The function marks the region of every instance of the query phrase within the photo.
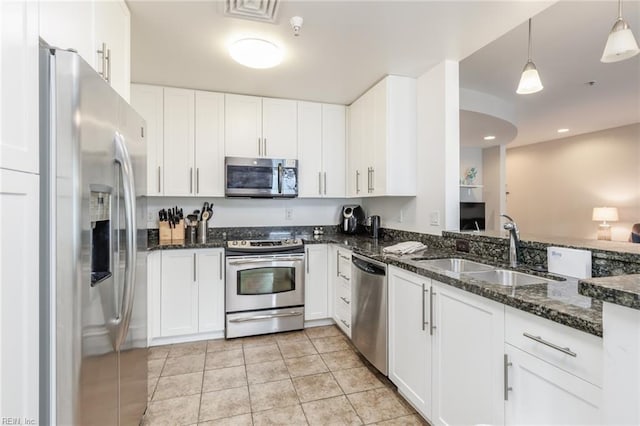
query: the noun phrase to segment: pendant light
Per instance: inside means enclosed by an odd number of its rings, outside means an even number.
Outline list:
[[[610,32],[601,58],[601,62],[606,63],[618,62],[632,57],[640,53],[640,49],[635,39],[631,29],[627,23],[622,17],[622,1],[618,0],[618,16]]]
[[[519,84],[516,93],[519,94],[532,94],[541,91],[543,88],[537,69],[531,58],[531,19],[529,19],[528,24],[529,31],[528,40],[528,59],[523,70]]]

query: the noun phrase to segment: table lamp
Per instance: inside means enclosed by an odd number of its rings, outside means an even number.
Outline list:
[[[618,221],[618,212],[617,208],[613,207],[597,207],[593,208],[592,221],[599,221],[603,222],[598,226],[597,240],[611,240],[611,231],[609,222]]]

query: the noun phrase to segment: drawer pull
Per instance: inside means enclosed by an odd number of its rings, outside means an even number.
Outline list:
[[[344,326],[350,329],[350,325],[345,321],[341,319],[340,321],[344,324]]]
[[[340,272],[339,275],[339,276],[347,281],[350,281],[350,278]]]
[[[541,336],[535,336],[528,333],[524,331],[523,336],[528,338],[564,353],[573,357],[577,357],[577,354],[568,347],[562,347],[555,344],[547,341],[541,338]]]
[[[350,301],[348,300],[344,297],[340,297],[340,298],[344,303],[349,304],[350,304]]]
[[[350,262],[351,260],[352,259],[348,256],[345,256],[339,253],[338,253],[341,258]]]

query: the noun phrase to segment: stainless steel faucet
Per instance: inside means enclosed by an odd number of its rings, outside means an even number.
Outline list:
[[[506,230],[510,232],[509,257],[509,263],[511,267],[518,267],[519,238],[519,230],[514,220],[506,214],[500,215],[510,221],[505,223],[503,227]]]

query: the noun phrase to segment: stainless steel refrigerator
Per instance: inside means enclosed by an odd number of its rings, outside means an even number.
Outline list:
[[[146,145],[144,135],[144,121],[77,53],[41,46],[40,58],[41,208],[41,307],[40,424],[79,425],[139,425],[147,404],[146,199],[143,195],[146,187]]]

